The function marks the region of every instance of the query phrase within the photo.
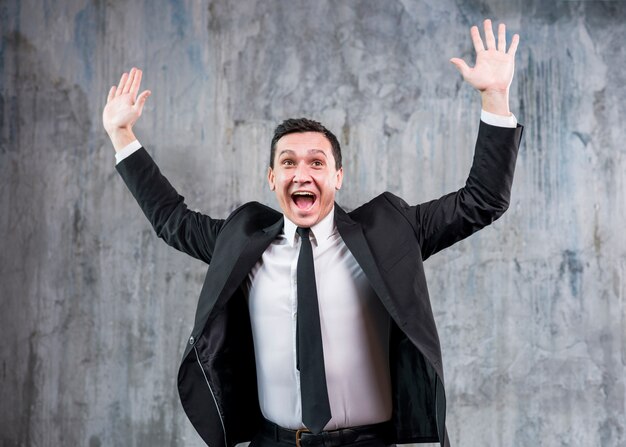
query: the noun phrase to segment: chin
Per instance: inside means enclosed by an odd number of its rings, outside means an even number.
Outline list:
[[[298,226],[305,227],[311,226],[315,224],[319,216],[319,211],[315,205],[308,209],[304,209],[298,208],[295,204],[291,203],[285,208],[287,209],[283,208],[283,213],[294,223]]]
[[[296,215],[289,218],[298,226],[301,227],[310,227],[314,225],[320,220],[317,215],[308,215],[304,216]]]

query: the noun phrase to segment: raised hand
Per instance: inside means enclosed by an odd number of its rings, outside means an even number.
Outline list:
[[[513,78],[515,54],[519,43],[519,34],[514,34],[507,52],[506,47],[506,25],[500,24],[498,28],[498,38],[497,43],[493,32],[491,20],[487,19],[484,23],[484,30],[486,49],[482,40],[477,26],[473,26],[470,31],[471,36],[476,53],[476,61],[474,67],[469,67],[462,59],[456,58],[450,59],[462,75],[465,81],[481,92],[483,99],[483,108],[494,113],[509,114],[508,107],[508,96],[509,88]],[[504,108],[503,100],[506,100],[506,107]],[[487,101],[487,108],[484,107]]]
[[[131,129],[141,115],[146,100],[151,93],[148,89],[138,95],[142,76],[142,71],[136,68],[132,68],[130,73],[124,73],[121,77],[118,86],[112,86],[107,97],[107,102],[103,111],[103,123],[104,127],[112,141],[116,151],[120,149],[135,139]]]

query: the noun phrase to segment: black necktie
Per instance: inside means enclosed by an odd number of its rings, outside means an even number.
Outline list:
[[[331,418],[331,414],[326,381],[318,304],[315,279],[314,263],[311,243],[309,237],[309,228],[303,228],[298,227],[297,231],[301,239],[301,245],[297,268],[297,310],[298,314],[297,329],[297,358],[300,377],[302,408],[302,420],[305,426],[313,433],[320,433]]]

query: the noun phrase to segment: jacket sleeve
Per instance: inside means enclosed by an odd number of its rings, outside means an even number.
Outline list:
[[[158,237],[162,238],[169,245],[200,260],[210,263],[218,235],[225,220],[213,219],[206,215],[189,210],[182,197],[162,174],[156,164],[143,147],[116,165],[117,170],[153,227]]]
[[[467,237],[476,231],[490,224],[498,218],[508,209],[516,159],[524,127],[520,125],[515,128],[507,128],[488,125],[481,121],[478,134],[472,166],[465,186],[459,190],[434,200],[411,207],[397,197],[390,195],[388,197],[412,225],[420,245],[423,259]]]

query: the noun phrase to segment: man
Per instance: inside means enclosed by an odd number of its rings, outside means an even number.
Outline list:
[[[131,131],[150,92],[138,94],[142,73],[134,68],[110,89],[102,120],[117,152],[118,170],[160,237],[174,247],[210,264],[197,309],[195,323],[179,370],[178,387],[184,410],[203,439],[212,447],[229,446],[252,439],[252,446],[325,445],[381,446],[394,443],[435,442],[449,446],[445,425],[445,399],[440,346],[426,288],[422,260],[491,223],[507,209],[515,161],[523,129],[509,111],[508,96],[519,38],[516,34],[507,53],[504,24],[499,25],[497,46],[490,20],[484,21],[485,47],[476,26],[470,30],[477,56],[473,69],[457,58],[451,59],[468,83],[481,92],[483,111],[474,160],[465,188],[432,201],[412,207],[389,192],[346,214],[333,200],[344,179],[339,142],[323,125],[306,119],[288,120],[277,127],[272,141],[268,183],[278,199],[282,213],[257,203],[244,204],[223,221],[189,210]]]

